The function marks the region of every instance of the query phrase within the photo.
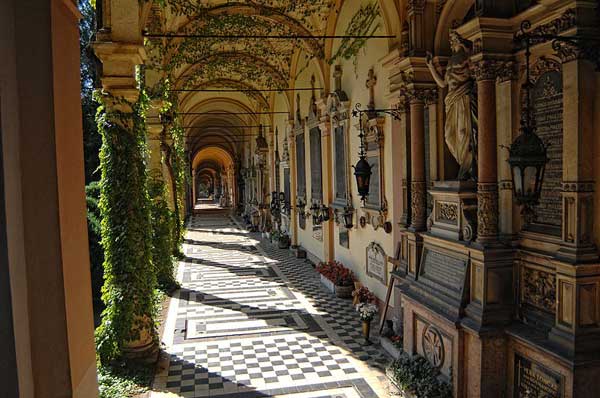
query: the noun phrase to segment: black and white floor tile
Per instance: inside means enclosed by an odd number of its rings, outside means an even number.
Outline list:
[[[184,246],[186,258],[180,264],[178,276],[183,288],[172,297],[163,339],[167,352],[162,361],[162,368],[156,376],[153,390],[181,397],[251,398],[256,397],[316,398],[383,398],[392,395],[383,370],[388,360],[377,345],[364,346],[359,321],[350,301],[336,298],[321,286],[318,275],[310,264],[260,239],[260,235],[246,232],[237,221],[223,215],[202,214],[190,220]]]

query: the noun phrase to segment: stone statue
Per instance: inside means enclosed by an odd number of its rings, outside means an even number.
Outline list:
[[[434,79],[439,86],[448,90],[445,100],[446,119],[445,124],[445,140],[451,153],[458,163],[460,167],[458,178],[464,180],[476,177],[474,154],[476,155],[477,108],[473,92],[473,81],[469,67],[470,43],[462,38],[455,30],[450,30],[450,42],[452,54],[448,62],[445,74],[443,78],[433,65],[431,53],[427,53],[427,65]]]

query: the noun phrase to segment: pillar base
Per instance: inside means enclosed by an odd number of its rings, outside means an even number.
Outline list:
[[[149,364],[157,362],[160,350],[158,345],[153,340],[148,343],[137,346],[129,346],[123,348],[123,356],[126,360]]]

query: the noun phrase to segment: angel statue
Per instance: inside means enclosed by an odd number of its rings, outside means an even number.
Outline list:
[[[427,65],[435,81],[440,87],[448,89],[445,99],[445,110],[446,114],[445,129],[445,140],[451,153],[460,166],[458,178],[464,180],[476,178],[476,164],[477,138],[477,108],[473,81],[469,66],[470,42],[462,38],[455,30],[451,30],[449,37],[452,53],[447,65],[444,77],[442,77],[433,64],[431,53],[427,52]]]

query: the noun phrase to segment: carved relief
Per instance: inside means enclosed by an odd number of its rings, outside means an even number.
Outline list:
[[[540,309],[553,313],[556,309],[556,279],[554,274],[547,272],[527,267],[522,267],[522,298],[523,302],[528,303]]]
[[[479,238],[494,237],[498,234],[498,199],[497,184],[493,183],[491,184],[479,183],[477,196],[478,200],[477,221],[478,232],[477,234]]]
[[[431,365],[436,368],[440,368],[443,364],[445,355],[443,341],[442,337],[440,333],[436,328],[430,325],[423,331],[422,340],[422,346],[424,355]]]
[[[451,203],[437,202],[437,218],[439,221],[443,221],[451,223],[456,225],[458,218],[458,209],[457,204]]]

